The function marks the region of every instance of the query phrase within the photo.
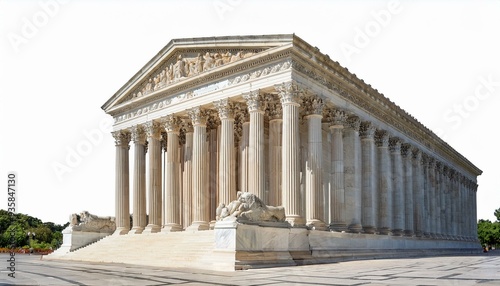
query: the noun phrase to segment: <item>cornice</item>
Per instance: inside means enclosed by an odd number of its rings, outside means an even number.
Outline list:
[[[294,72],[298,72],[315,81],[338,95],[365,112],[383,122],[387,123],[393,128],[418,142],[429,150],[453,161],[469,172],[476,175],[480,175],[482,171],[416,119],[382,94],[359,78],[354,74],[349,73],[348,70],[332,60],[326,55],[321,54],[317,48],[313,48],[299,38],[298,40],[294,38],[294,46],[301,49],[294,49],[292,55],[292,67]]]

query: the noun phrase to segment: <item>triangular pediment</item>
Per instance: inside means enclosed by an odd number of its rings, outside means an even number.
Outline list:
[[[269,50],[292,44],[294,35],[267,35],[263,36],[242,36],[180,39],[172,40],[101,107],[106,113],[128,102],[137,100],[150,94],[185,82],[193,78],[203,76],[220,69],[224,69],[231,65],[235,65]]]

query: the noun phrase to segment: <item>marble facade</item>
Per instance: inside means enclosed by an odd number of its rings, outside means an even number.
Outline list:
[[[408,245],[405,240],[426,239],[425,248],[434,240],[451,247],[460,247],[455,241],[477,242],[476,221],[477,176],[481,174],[480,170],[431,131],[371,86],[295,35],[269,35],[182,39],[173,40],[152,59],[101,107],[114,119],[113,134],[116,144],[116,235],[139,235],[143,233],[208,230],[214,227],[217,205],[235,200],[238,191],[255,193],[265,204],[284,207],[289,230],[275,229],[276,235],[289,237],[294,232],[332,232],[358,235],[356,241],[384,239],[388,236],[399,237],[397,247]],[[318,244],[324,234],[308,235]],[[268,244],[276,243],[280,250],[285,247],[270,236]],[[134,220],[130,226],[129,216],[132,212]],[[274,231],[266,230],[263,237]],[[129,210],[131,196],[133,203]]]

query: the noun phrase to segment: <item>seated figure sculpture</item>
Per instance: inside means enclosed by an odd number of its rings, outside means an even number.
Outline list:
[[[237,199],[226,206],[225,204],[221,203],[217,209],[216,219],[219,221],[235,220],[242,223],[249,222],[285,222],[285,212],[282,206],[275,207],[265,205],[260,198],[253,194],[246,192],[237,192]]]

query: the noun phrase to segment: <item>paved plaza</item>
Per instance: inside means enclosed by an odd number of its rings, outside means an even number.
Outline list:
[[[39,255],[16,255],[16,278],[12,279],[7,276],[8,272],[4,266],[1,267],[0,285],[169,285],[173,284],[194,285],[477,285],[500,285],[500,251],[493,251],[488,253],[474,256],[455,256],[400,259],[389,259],[354,261],[329,264],[259,269],[231,272],[213,272],[190,269],[177,269],[117,264],[91,263],[50,261],[41,259]],[[5,262],[8,256],[2,253],[1,260]]]

